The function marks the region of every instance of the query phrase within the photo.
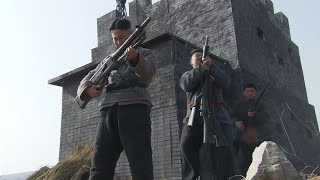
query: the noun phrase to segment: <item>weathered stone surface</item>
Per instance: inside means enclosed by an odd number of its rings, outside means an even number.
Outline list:
[[[293,166],[288,160],[276,143],[269,141],[264,141],[260,146],[256,148],[253,154],[253,161],[248,170],[246,180],[300,180],[301,178]]]

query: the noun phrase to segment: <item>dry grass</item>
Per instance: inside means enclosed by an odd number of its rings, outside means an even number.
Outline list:
[[[312,175],[311,175],[308,180],[320,180],[320,176]]]
[[[50,168],[46,166],[39,169],[39,170],[34,173],[29,177],[28,178],[27,180],[38,180],[42,179],[50,172]]]
[[[39,170],[30,176],[27,180],[82,180],[86,179],[87,174],[88,175],[91,163],[90,163],[92,155],[93,147],[93,145],[87,145],[85,146],[81,146],[77,148],[65,159],[59,162],[57,165],[50,169],[48,167],[44,167]]]
[[[245,180],[245,177],[241,175],[235,175],[231,177],[227,180]]]
[[[89,171],[91,164],[90,160],[91,160],[93,148],[93,145],[87,145],[85,146],[81,146],[77,148],[65,159],[61,161],[55,166],[53,168],[43,167],[30,176],[27,180],[88,180]],[[320,176],[315,175],[314,173],[319,167],[311,169],[311,173],[305,173],[306,170],[312,168],[307,165],[300,173],[301,177],[306,180],[320,180]],[[241,179],[245,180],[244,176],[237,175],[230,178],[230,180],[237,179]]]
[[[305,180],[320,180],[320,176],[319,176],[315,174],[314,174],[319,167],[319,166],[315,168],[310,166],[306,166],[302,171],[301,169],[300,176]],[[229,180],[245,180],[247,179],[243,176],[239,175],[235,175],[228,179]],[[306,171],[309,170],[307,169],[310,169],[309,173],[304,172]]]
[[[302,179],[309,180],[320,180],[320,176],[319,176],[315,174],[314,174],[319,167],[319,166],[315,168],[313,166],[313,168],[310,166],[306,166],[305,168],[301,170],[300,175],[302,177],[304,178]],[[304,171],[308,170],[309,169],[313,170],[311,172],[309,171],[311,173],[307,173]]]

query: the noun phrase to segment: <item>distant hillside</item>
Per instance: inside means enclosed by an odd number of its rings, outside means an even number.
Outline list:
[[[25,180],[34,172],[26,172],[22,173],[12,174],[6,175],[2,175],[0,176],[0,180]]]

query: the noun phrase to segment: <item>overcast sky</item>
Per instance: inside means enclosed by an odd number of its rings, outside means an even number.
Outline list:
[[[97,47],[97,34],[96,19],[102,16],[115,8],[115,0],[92,0],[88,1],[70,0],[0,0],[0,91],[0,175],[28,171],[33,171],[45,165],[55,165],[58,159],[61,115],[62,88],[46,84],[48,80],[88,63],[91,59],[91,49]],[[318,77],[318,68],[320,63],[318,62],[320,24],[319,0],[298,1],[286,0],[273,0],[276,12],[281,11],[289,17],[292,39],[299,47],[309,101],[315,106],[318,117],[320,117],[320,96],[317,92],[320,88]]]

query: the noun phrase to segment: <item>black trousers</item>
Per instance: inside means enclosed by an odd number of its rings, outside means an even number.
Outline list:
[[[191,127],[186,125],[183,126],[180,143],[180,148],[182,159],[182,180],[196,180],[200,176],[202,180],[224,180],[233,175],[234,171],[234,157],[232,149],[232,140],[233,142],[232,131],[233,127],[227,124],[221,124],[222,131],[230,144],[231,146],[217,147],[213,144],[203,144],[203,125],[195,125]]]
[[[248,144],[237,137],[234,144],[235,149],[238,163],[238,173],[244,176],[246,176],[246,174],[252,162],[252,155],[256,147],[260,146],[259,145],[258,143]],[[238,134],[237,136],[239,136]]]
[[[240,173],[241,175],[246,176],[246,174],[252,162],[252,155],[254,151],[257,146],[257,144],[251,144],[241,143],[240,146],[240,150],[239,155],[242,156],[238,159],[240,160],[239,165]]]
[[[90,173],[90,180],[113,180],[116,164],[122,151],[124,150],[128,159],[133,180],[153,180],[153,167],[152,160],[151,137],[150,107],[142,104],[131,104],[133,105],[120,106],[116,105],[112,107],[104,108],[101,112],[101,118],[99,122],[95,141],[95,145],[92,160],[92,165]]]
[[[200,168],[200,157],[199,155],[200,149],[203,143],[203,126],[201,125],[196,125],[190,126],[184,125],[181,136],[180,143],[180,148],[182,164],[182,179],[185,180],[196,180],[198,176],[200,176],[201,169]]]

